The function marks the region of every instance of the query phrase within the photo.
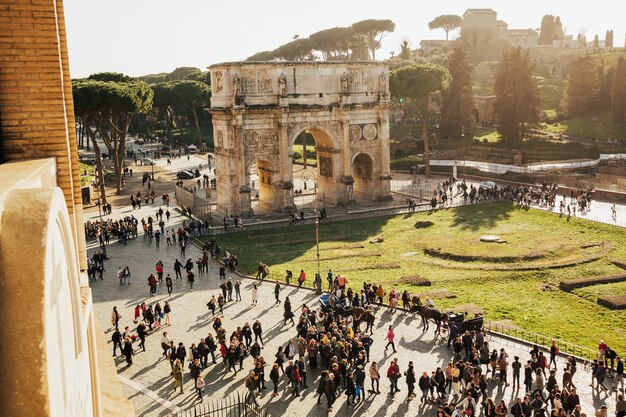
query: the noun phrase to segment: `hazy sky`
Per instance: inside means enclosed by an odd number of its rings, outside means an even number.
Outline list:
[[[357,21],[372,18],[394,20],[397,29],[382,40],[382,48],[377,54],[377,58],[388,58],[390,51],[399,50],[399,44],[404,37],[409,38],[414,49],[422,39],[443,39],[444,31],[429,31],[427,23],[440,14],[462,14],[468,8],[491,8],[498,12],[498,18],[508,23],[510,28],[539,28],[543,14],[560,15],[567,34],[575,35],[584,28],[590,41],[597,32],[603,40],[606,29],[614,29],[615,46],[622,46],[624,41],[626,8],[626,0],[603,0],[594,2],[578,0],[486,0],[482,1],[452,0],[385,0],[381,1],[365,0],[225,0],[64,0],[71,72],[72,77],[83,77],[95,72],[108,71],[122,72],[134,76],[160,72],[168,72],[179,66],[195,66],[203,69],[214,63],[241,60],[259,51],[270,50],[291,40],[293,35],[307,36],[319,30],[337,26],[347,26]]]

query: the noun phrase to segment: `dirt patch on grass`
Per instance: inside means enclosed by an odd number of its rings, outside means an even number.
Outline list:
[[[574,289],[579,288],[600,284],[614,283],[626,281],[626,274],[616,274],[612,275],[606,275],[587,278],[574,279],[572,280],[561,281],[559,285],[560,289],[564,291],[570,291]]]
[[[444,288],[440,289],[438,289],[425,292],[420,294],[420,297],[427,297],[437,299],[450,299],[457,298],[457,295],[450,291]]]
[[[507,265],[472,265],[468,263],[461,263],[457,264],[432,261],[421,262],[428,265],[451,269],[494,271],[530,271],[546,269],[556,269],[569,267],[583,264],[593,262],[606,256],[612,249],[612,243],[605,242],[601,247],[601,251],[597,253],[581,257],[577,259],[564,261],[543,262],[532,265],[511,263]]]
[[[415,223],[414,227],[417,229],[421,229],[430,227],[434,225],[434,223],[430,221],[419,221]]]
[[[399,281],[403,284],[405,284],[417,286],[429,286],[431,285],[431,281],[425,278],[418,275],[410,275],[412,276],[407,276],[401,277]]]
[[[621,295],[617,296],[604,296],[597,299],[598,304],[613,310],[617,310],[626,309],[626,295]]]
[[[460,262],[478,262],[501,263],[512,263],[524,261],[532,261],[544,258],[546,256],[542,254],[535,254],[520,256],[492,256],[470,255],[462,255],[443,251],[439,248],[426,248],[422,251],[427,255],[438,258]]]
[[[357,271],[375,269],[400,269],[401,267],[398,263],[392,262],[388,262],[386,263],[381,263],[370,265],[356,267],[342,268],[340,272],[349,271]]]
[[[589,243],[581,245],[581,248],[585,249],[588,248],[597,247],[602,246],[603,242],[595,242],[593,243]]]

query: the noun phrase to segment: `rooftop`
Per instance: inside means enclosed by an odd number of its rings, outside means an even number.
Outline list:
[[[497,12],[492,9],[488,8],[469,8],[471,9],[467,9],[463,15],[464,16],[469,13],[470,14],[474,13],[481,14],[497,14]]]
[[[348,65],[369,66],[376,66],[387,65],[381,61],[346,61],[338,60],[336,61],[236,61],[217,63],[211,65],[207,68],[228,67],[254,66],[259,65],[268,65],[280,67],[297,65],[302,66],[302,65],[317,66],[344,66]]]

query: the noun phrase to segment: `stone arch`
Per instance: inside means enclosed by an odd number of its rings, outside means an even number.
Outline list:
[[[351,162],[352,174],[354,181],[353,188],[354,186],[354,194],[356,198],[361,198],[370,200],[374,199],[374,195],[373,191],[375,190],[374,175],[375,169],[374,160],[369,153],[361,152],[354,155]]]

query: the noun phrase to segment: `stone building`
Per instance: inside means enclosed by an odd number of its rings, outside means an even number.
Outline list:
[[[2,297],[2,319],[0,329],[3,339],[0,355],[1,416],[124,416],[133,414],[132,405],[117,392],[117,377],[107,349],[95,324],[91,295],[86,274],[86,256],[73,108],[62,0],[14,0],[0,4],[0,293]],[[98,354],[103,347],[107,353]]]
[[[250,174],[255,165],[259,171],[260,204],[264,209],[282,212],[294,211],[292,146],[299,135],[306,131],[314,137],[318,161],[315,176],[318,194],[325,203],[339,205],[354,204],[358,199],[382,201],[391,199],[389,160],[389,107],[388,68],[383,63],[345,62],[235,62],[211,65],[212,89],[211,110],[215,140],[218,210],[224,213],[247,215],[252,214]]]

